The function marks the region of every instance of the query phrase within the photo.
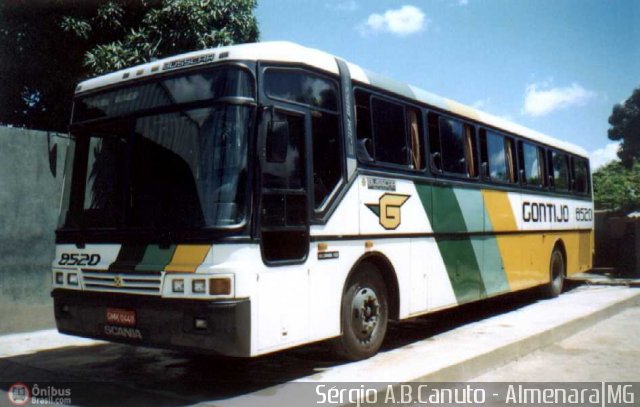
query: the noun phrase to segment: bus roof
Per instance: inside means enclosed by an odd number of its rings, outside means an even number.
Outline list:
[[[83,81],[76,87],[76,94],[98,89],[119,83],[156,75],[159,73],[207,63],[244,60],[256,60],[307,65],[337,75],[339,71],[335,56],[322,51],[302,46],[291,42],[281,41],[274,41],[228,46],[191,52],[154,61]],[[365,84],[393,93],[484,124],[499,129],[582,156],[588,156],[586,150],[573,144],[562,141],[463,104],[450,99],[444,98],[405,83],[388,78],[364,69],[352,63],[346,62],[353,80]]]

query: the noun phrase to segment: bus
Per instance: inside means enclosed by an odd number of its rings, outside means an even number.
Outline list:
[[[52,265],[55,318],[59,332],[138,345],[200,351],[239,357],[252,357],[326,339],[343,358],[354,360],[370,357],[380,349],[390,320],[401,320],[499,295],[539,286],[547,297],[560,295],[565,277],[591,268],[593,251],[593,208],[589,161],[583,149],[400,82],[372,73],[333,55],[287,42],[264,42],[203,50],[159,60],[81,82],[75,91],[55,256]]]

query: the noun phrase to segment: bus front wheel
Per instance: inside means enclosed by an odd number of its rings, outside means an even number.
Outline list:
[[[550,280],[548,284],[543,287],[543,295],[547,298],[554,298],[560,295],[562,291],[565,275],[566,275],[565,260],[561,250],[556,246],[553,250],[550,260]]]
[[[388,305],[387,292],[384,281],[376,267],[370,264],[366,264],[359,269],[349,280],[342,297],[341,320],[342,336],[334,341],[336,351],[340,357],[350,360],[358,360],[367,358],[376,354],[382,344],[386,333],[388,320]]]

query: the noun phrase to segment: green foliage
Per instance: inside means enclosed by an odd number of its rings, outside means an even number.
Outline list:
[[[171,55],[221,45],[257,41],[259,34],[253,11],[257,5],[256,0],[56,0],[43,1],[22,0],[0,1],[0,123],[65,132],[70,115],[71,101],[76,84],[85,78]]]
[[[631,95],[623,104],[616,104],[608,121],[611,126],[608,131],[608,138],[615,141],[622,140],[621,145],[618,155],[626,168],[631,169],[636,161],[640,161],[640,88],[636,88]]]
[[[255,0],[167,0],[159,7],[149,9],[138,26],[132,29],[120,40],[97,46],[85,54],[85,63],[93,73],[99,74],[119,69],[134,64],[146,62],[154,58],[159,58],[198,49],[255,41],[258,37],[257,22],[252,13],[257,4]],[[117,21],[122,14],[111,2],[110,17],[106,21]]]
[[[627,168],[619,161],[614,161],[596,171],[593,175],[594,197],[595,205],[596,209],[603,209],[621,211],[627,212],[640,209],[640,162],[636,162],[631,168]]]

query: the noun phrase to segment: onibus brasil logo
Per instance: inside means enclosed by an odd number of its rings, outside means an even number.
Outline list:
[[[13,404],[17,406],[23,406],[27,404],[31,398],[31,394],[29,388],[24,384],[19,382],[12,385],[9,389],[7,394],[9,401]]]
[[[386,193],[379,197],[379,200],[377,204],[365,204],[377,217],[378,215],[380,225],[387,230],[395,230],[401,223],[401,207],[410,197],[410,195],[397,194],[393,193]]]

